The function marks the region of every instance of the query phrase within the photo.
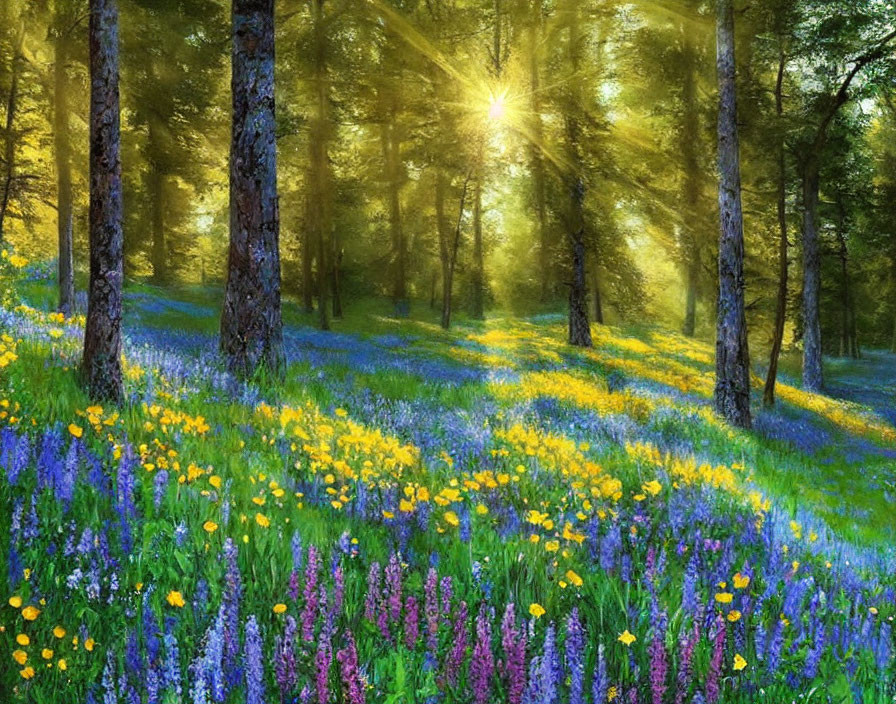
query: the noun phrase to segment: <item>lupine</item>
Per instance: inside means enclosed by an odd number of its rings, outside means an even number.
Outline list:
[[[225,615],[223,603],[219,608],[214,624],[208,631],[205,649],[205,659],[204,663],[207,671],[210,675],[210,687],[213,700],[217,702],[223,702],[226,694],[223,670],[224,632],[225,628],[224,621]]]
[[[365,608],[364,615],[366,619],[372,622],[376,622],[376,617],[378,605],[381,600],[380,589],[381,591],[381,569],[378,562],[373,562],[369,567],[367,579],[367,589],[365,599]]]
[[[401,566],[397,554],[393,552],[385,571],[386,595],[389,618],[391,622],[398,622],[401,614],[402,600]]]
[[[526,634],[516,627],[515,608],[513,603],[509,603],[506,607],[501,626],[502,640],[502,646],[504,653],[504,660],[502,664],[502,673],[506,683],[508,701],[512,704],[520,704],[526,689]]]
[[[713,648],[705,686],[707,704],[714,704],[719,700],[720,692],[720,685],[719,681],[723,664],[726,630],[724,618],[718,616],[715,623],[716,631],[713,640]]]
[[[228,684],[235,685],[238,678],[238,670],[236,663],[239,647],[239,633],[240,629],[239,610],[242,593],[242,586],[241,577],[237,561],[238,549],[229,536],[224,542],[223,551],[226,565],[225,582],[225,588],[223,597],[224,619],[225,626],[224,633],[224,658]]]
[[[318,575],[320,567],[320,556],[315,546],[311,545],[308,549],[307,562],[305,575],[304,600],[304,607],[301,614],[302,630],[302,637],[305,642],[312,642],[314,633],[314,626],[317,614],[318,602]]]
[[[604,654],[604,646],[602,642],[598,647],[597,664],[595,670],[592,688],[593,704],[603,704],[607,701],[609,688],[609,682],[607,674],[606,660]]]
[[[419,610],[416,598],[410,594],[405,601],[405,615],[404,624],[405,644],[408,649],[413,650],[419,637]]]
[[[262,640],[256,619],[254,615],[250,615],[246,622],[245,649],[246,677],[246,704],[265,704],[264,674],[263,665]]]
[[[468,611],[466,601],[460,601],[454,621],[452,636],[452,646],[449,652],[444,665],[444,678],[447,684],[454,687],[457,683],[461,667],[466,657],[468,639],[467,624]]]
[[[661,612],[656,616],[653,626],[653,632],[651,641],[648,647],[648,652],[650,659],[650,683],[653,704],[661,704],[667,688],[666,679],[668,669],[667,656],[665,644],[666,617],[665,612]]]
[[[700,633],[698,624],[694,623],[693,627],[690,634],[680,639],[680,648],[679,667],[676,679],[677,687],[675,700],[675,704],[684,704],[691,686],[692,668],[693,655],[698,641]]]
[[[566,638],[565,647],[567,667],[569,674],[570,687],[569,704],[584,704],[584,665],[585,633],[579,615],[578,608],[574,607],[567,618],[566,625]]]
[[[336,658],[340,666],[340,674],[342,682],[344,699],[347,704],[365,704],[365,684],[359,671],[356,644],[352,634],[349,630],[346,636],[346,646],[337,652]]]
[[[174,691],[178,700],[182,697],[182,688],[178,647],[177,641],[173,633],[173,629],[174,623],[173,619],[166,619],[165,633],[163,639],[166,651],[164,678],[164,686],[167,691]]]
[[[815,631],[812,645],[807,652],[804,667],[803,675],[805,679],[810,680],[814,679],[818,672],[818,667],[825,645],[826,632],[824,624],[818,623],[815,627]]]
[[[426,625],[426,642],[427,648],[430,654],[435,654],[438,648],[439,606],[437,590],[438,586],[438,578],[436,570],[430,566],[424,585],[424,610]]]
[[[483,603],[480,608],[477,617],[475,627],[476,633],[469,674],[475,704],[484,704],[489,701],[491,689],[491,682],[494,675],[494,661],[491,644],[491,630],[489,613],[487,606]]]
[[[104,692],[103,700],[104,704],[118,704],[117,688],[116,687],[114,669],[114,655],[111,649],[107,652],[106,663],[103,671],[102,680],[102,684]]]
[[[293,616],[287,616],[285,629],[282,638],[278,636],[275,641],[274,655],[275,659],[275,676],[281,695],[281,700],[286,701],[287,696],[292,692],[297,683],[297,677],[295,650],[298,626]]]

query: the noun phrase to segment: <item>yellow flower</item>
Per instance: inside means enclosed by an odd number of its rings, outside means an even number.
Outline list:
[[[270,520],[264,515],[260,513],[256,513],[255,519],[257,524],[262,527],[266,528],[270,526]]]
[[[626,629],[624,632],[619,635],[618,640],[624,644],[624,645],[629,646],[636,641],[636,637]]]
[[[217,530],[218,526],[215,522],[209,520],[203,523],[203,529],[208,533],[212,533]]]
[[[529,614],[536,618],[539,618],[546,613],[544,608],[540,604],[536,603],[531,603],[529,609]]]
[[[22,609],[22,615],[25,620],[32,621],[36,620],[39,615],[40,615],[41,611],[35,607],[30,605]]]
[[[12,656],[15,661],[20,665],[24,665],[27,660],[27,653],[22,650],[18,649],[12,652]]]
[[[733,670],[738,671],[743,670],[747,665],[747,661],[739,654],[735,654],[733,665]]]
[[[28,646],[30,643],[30,638],[25,634],[21,633],[16,636],[16,642],[21,646]]]
[[[15,608],[20,608],[22,604],[22,598],[16,595],[9,598],[8,602],[11,607]]]
[[[66,671],[67,669],[67,663],[65,659],[59,659],[57,663],[57,666],[60,671]]]
[[[652,481],[642,484],[642,489],[646,492],[652,495],[656,495],[662,491],[662,485],[656,480],[650,480]]]
[[[55,637],[61,639],[66,635],[66,631],[62,626],[57,626],[53,629],[53,633]]]
[[[570,583],[571,583],[577,587],[581,587],[583,585],[583,581],[581,577],[577,573],[572,570],[569,570],[566,572],[566,576]]]
[[[53,650],[46,648],[44,648],[41,653],[43,659],[48,660],[52,659],[53,655]]]
[[[93,650],[95,645],[95,640],[92,638],[87,638],[84,643],[84,645],[85,649],[89,652]]]
[[[733,580],[733,584],[736,589],[744,589],[749,585],[750,581],[750,576],[740,574],[739,572],[734,575]]]
[[[20,672],[21,677],[27,680],[33,678],[35,674],[35,672],[33,668],[29,666],[24,668]]]
[[[282,603],[278,603],[273,606],[273,612],[276,614],[280,614],[284,613],[287,609],[286,604]]]
[[[216,475],[209,476],[209,482],[214,488],[219,489],[221,486],[222,482],[220,477]]]
[[[457,515],[454,511],[449,511],[444,514],[444,520],[449,524],[453,526],[459,526],[459,519]]]
[[[479,504],[476,508],[476,513],[479,515],[486,515],[488,512],[488,507],[484,504]]]
[[[729,622],[737,622],[741,617],[741,612],[735,609],[729,612],[726,617]]]
[[[546,541],[545,546],[545,550],[549,552],[556,552],[559,548],[559,541],[553,540],[549,540],[551,541]]]
[[[68,426],[69,433],[76,438],[81,438],[83,434],[83,429],[79,426],[73,423]]]
[[[173,590],[168,593],[166,598],[168,603],[172,606],[179,608],[185,607],[185,602],[181,592]]]
[[[724,604],[731,603],[734,595],[729,592],[720,592],[715,594],[715,601]]]

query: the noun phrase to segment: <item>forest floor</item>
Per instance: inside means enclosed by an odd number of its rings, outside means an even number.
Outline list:
[[[753,431],[731,430],[711,412],[713,347],[655,327],[593,326],[594,350],[567,347],[563,315],[459,321],[451,331],[440,330],[434,314],[421,306],[420,318],[391,318],[388,303],[367,301],[323,333],[290,301],[284,307],[287,371],[283,378],[242,383],[223,373],[216,355],[219,289],[193,288],[165,292],[144,284],[128,289],[125,304],[127,407],[119,413],[89,405],[77,381],[80,325],[51,314],[52,284],[41,280],[18,286],[24,305],[0,311],[15,357],[0,373],[0,396],[14,408],[1,448],[0,498],[20,508],[33,487],[65,485],[40,477],[45,456],[83,456],[84,466],[132,462],[139,468],[124,509],[120,478],[117,493],[84,469],[36,510],[44,538],[18,536],[13,515],[10,547],[19,563],[40,572],[24,590],[47,599],[44,609],[70,621],[75,613],[98,643],[120,642],[132,600],[104,609],[90,595],[55,587],[47,572],[68,573],[71,565],[46,557],[55,533],[83,535],[84,525],[127,514],[115,534],[126,556],[109,568],[117,584],[152,584],[158,591],[151,605],[164,614],[173,604],[162,597],[179,587],[198,615],[172,632],[191,657],[207,643],[217,602],[227,603],[232,578],[197,556],[231,536],[240,549],[243,613],[259,614],[268,652],[283,625],[270,608],[286,598],[290,574],[302,568],[302,545],[348,555],[346,613],[338,622],[354,635],[373,701],[424,701],[450,677],[450,657],[410,644],[397,656],[359,622],[367,572],[399,549],[408,591],[420,590],[428,564],[455,579],[455,597],[489,604],[500,614],[511,601],[530,622],[531,655],[554,635],[535,623],[568,623],[571,607],[607,647],[612,686],[649,689],[648,634],[655,632],[660,606],[672,621],[669,658],[680,665],[678,638],[694,599],[708,601],[706,635],[716,632],[711,607],[722,608],[732,634],[724,652],[723,702],[751,702],[759,686],[782,697],[819,688],[872,701],[888,701],[892,619],[896,524],[896,355],[872,350],[857,361],[826,360],[830,397],[807,393],[784,371],[775,409],[757,409]],[[19,431],[38,430],[32,441],[37,484],[9,479]],[[707,649],[687,692],[712,687],[713,665]],[[294,683],[283,684],[268,672],[268,686],[313,687],[313,652]],[[757,592],[724,596],[734,571],[735,586],[750,574]],[[79,692],[113,665],[86,663]],[[626,630],[639,635],[628,661],[616,635]],[[28,685],[47,696],[60,682],[39,677]],[[72,501],[86,508],[69,525],[64,515]],[[305,618],[310,605],[299,597],[288,611]],[[588,646],[588,672],[600,670],[595,647]],[[24,589],[11,566],[8,592]],[[689,559],[692,550],[708,550],[713,556]],[[396,657],[401,657],[401,682],[395,680]],[[494,684],[502,700],[510,684]],[[377,624],[384,633],[402,626]]]

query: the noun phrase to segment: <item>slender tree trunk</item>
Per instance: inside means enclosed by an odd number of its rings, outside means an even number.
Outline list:
[[[812,154],[803,166],[802,182],[803,194],[803,341],[803,385],[806,390],[818,392],[822,391],[824,384],[823,377],[821,332],[819,306],[820,296],[820,253],[817,226],[817,213],[819,194],[819,169],[816,155]]]
[[[785,144],[783,127],[780,123],[783,117],[783,81],[786,65],[786,58],[782,50],[780,54],[775,92],[776,112],[778,117],[780,133],[778,137],[777,154],[778,177],[777,188],[777,215],[779,235],[778,272],[778,285],[773,336],[768,369],[764,390],[763,401],[766,406],[773,406],[775,402],[775,391],[778,363],[782,346],[787,309],[788,279],[789,270],[788,261],[788,251],[789,247],[786,214],[786,177]]]
[[[464,213],[470,178],[469,174],[464,183],[460,198],[458,215],[453,234],[449,232],[444,210],[446,184],[444,177],[440,170],[437,176],[435,205],[440,236],[440,249],[443,277],[441,327],[446,330],[450,328],[452,308],[453,281],[459,246]]]
[[[471,276],[472,280],[472,299],[471,318],[481,321],[484,317],[484,263],[482,217],[482,174],[483,158],[482,149],[480,145],[476,174],[473,189],[473,267]]]
[[[149,184],[149,195],[150,199],[152,240],[151,257],[153,269],[153,281],[157,284],[165,284],[168,280],[168,259],[164,220],[165,204],[165,196],[164,192],[165,178],[158,165],[150,163]]]
[[[600,281],[597,269],[595,266],[594,271],[593,285],[594,289],[594,308],[595,322],[602,325],[604,322],[600,285]]]
[[[848,253],[845,235],[845,211],[838,193],[837,202],[837,208],[838,214],[836,230],[836,236],[838,244],[838,249],[837,253],[840,265],[841,315],[841,330],[839,352],[841,357],[852,356],[852,341],[851,336],[852,330],[850,318],[851,311],[850,296],[850,287],[848,265]]]
[[[230,245],[227,282],[221,324],[221,349],[229,368],[238,375],[250,375],[262,366],[276,372],[284,367],[280,287],[279,220],[276,163],[274,77],[274,0],[234,0],[232,8],[232,83],[233,117],[230,163]]]
[[[313,212],[314,240],[317,262],[318,323],[321,330],[329,330],[327,299],[330,288],[338,284],[332,282],[331,251],[331,190],[328,149],[330,130],[330,95],[328,77],[328,47],[325,20],[323,13],[324,0],[312,0],[314,52],[314,80],[316,99],[316,111],[311,130],[309,145],[311,152],[312,207]]]
[[[551,255],[549,237],[546,189],[546,175],[542,152],[544,133],[541,109],[539,47],[542,30],[542,8],[543,0],[532,0],[529,30],[529,64],[530,102],[532,138],[529,142],[529,157],[532,182],[532,194],[536,219],[535,224],[538,247],[540,298],[542,303],[546,303],[551,297]]]
[[[700,171],[698,158],[699,140],[699,109],[696,90],[696,64],[693,44],[687,36],[687,29],[682,29],[683,37],[685,68],[682,89],[682,111],[681,149],[683,174],[683,199],[685,216],[689,220],[681,226],[682,248],[685,262],[686,290],[685,313],[682,329],[684,336],[693,337],[696,329],[696,312],[700,274],[700,253],[698,243],[698,233],[700,226]]]
[[[57,184],[58,277],[58,311],[69,317],[73,311],[75,295],[74,288],[73,253],[73,217],[71,163],[67,64],[68,58],[68,37],[64,36],[61,27],[55,41],[54,90],[54,152],[56,164]]]
[[[90,202],[89,215],[90,275],[82,367],[91,399],[120,403],[123,398],[121,359],[121,328],[123,271],[122,182],[121,178],[118,37],[118,15],[117,0],[90,0],[89,44],[91,93],[90,98]]]
[[[312,203],[312,197],[306,195],[305,204],[305,220],[302,232],[302,280],[303,308],[305,312],[309,314],[313,313],[314,280],[313,269],[314,254],[313,249],[313,224],[315,216],[314,210],[315,206]]]
[[[387,197],[389,212],[389,222],[393,253],[392,296],[397,312],[405,313],[408,304],[407,283],[407,246],[401,220],[400,181],[401,157],[397,123],[397,108],[393,102],[388,120],[383,126],[381,136],[387,186]]]
[[[10,86],[6,106],[6,116],[4,136],[4,169],[0,183],[0,245],[6,241],[6,226],[9,204],[11,199],[15,177],[15,162],[17,138],[15,131],[15,125],[18,109],[20,76],[24,59],[23,53],[25,29],[23,20],[18,31],[11,61]]]
[[[582,161],[579,149],[579,111],[583,109],[582,98],[574,86],[570,108],[564,117],[571,172],[569,179],[569,195],[568,234],[572,280],[569,285],[569,319],[568,323],[569,343],[574,346],[591,347],[592,343],[587,307],[585,228],[585,186]],[[568,56],[572,75],[577,77],[579,65],[580,41],[578,18],[572,10],[569,19]]]
[[[744,246],[737,120],[734,14],[731,0],[717,0],[717,65],[719,93],[718,140],[720,230],[719,253],[719,290],[717,320],[715,405],[718,413],[733,425],[746,428],[751,426],[750,403],[750,372],[744,298]]]
[[[341,266],[343,253],[334,232],[334,245],[332,275],[332,295],[333,297],[332,308],[333,319],[341,319],[343,315],[341,289]]]

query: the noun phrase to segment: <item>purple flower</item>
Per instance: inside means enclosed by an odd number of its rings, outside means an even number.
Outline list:
[[[371,622],[376,622],[376,617],[378,605],[382,598],[380,593],[381,589],[381,568],[378,562],[373,562],[370,566],[367,578],[367,590],[365,600],[365,606],[364,617]]]
[[[666,681],[668,667],[665,643],[666,617],[665,612],[661,612],[657,617],[653,627],[652,639],[648,647],[648,652],[650,660],[650,679],[652,699],[653,704],[662,704],[664,695],[667,688]]]
[[[294,618],[288,614],[286,618],[286,625],[283,637],[278,636],[275,640],[274,654],[275,662],[275,676],[281,695],[281,701],[286,701],[288,696],[294,689],[297,683],[297,677],[295,649],[298,626]]]
[[[468,615],[467,605],[465,601],[461,601],[458,606],[453,625],[452,640],[452,646],[445,661],[443,676],[446,684],[453,687],[457,684],[461,668],[465,659],[468,645],[467,619]]]
[[[416,598],[410,594],[405,601],[405,620],[404,624],[405,644],[409,650],[414,650],[419,636],[419,610]]]
[[[346,647],[337,652],[336,658],[340,666],[340,672],[343,688],[343,693],[346,704],[365,704],[365,684],[361,676],[358,665],[358,659],[355,640],[350,630],[346,635]]]
[[[475,629],[476,633],[469,676],[473,692],[474,701],[478,704],[484,704],[489,701],[491,690],[491,683],[494,673],[494,662],[491,645],[491,631],[489,610],[486,605],[482,603],[477,616]]]
[[[691,683],[693,654],[699,639],[699,625],[695,623],[690,634],[687,636],[682,635],[680,642],[680,648],[679,667],[676,680],[677,686],[675,704],[684,704],[688,695]]]
[[[262,643],[262,639],[255,616],[250,614],[246,624],[245,648],[246,684],[246,704],[264,704],[265,700]]]
[[[301,615],[302,629],[302,636],[305,643],[313,640],[315,623],[318,609],[318,575],[320,567],[320,554],[312,544],[308,549],[308,557],[305,574],[304,605]]]
[[[707,704],[714,704],[719,700],[720,694],[720,678],[723,662],[726,631],[726,625],[724,619],[719,615],[716,619],[715,625],[716,631],[713,640],[713,648],[708,672],[706,680],[706,700]]]
[[[502,642],[502,647],[504,654],[504,660],[501,666],[501,671],[506,683],[508,702],[512,704],[521,704],[526,688],[526,633],[516,627],[515,608],[513,603],[509,603],[506,607],[501,626]]]
[[[397,554],[393,552],[385,571],[388,615],[391,622],[398,622],[401,614],[402,598],[401,566]]]
[[[569,673],[569,704],[584,704],[584,665],[585,635],[577,607],[574,607],[567,618],[566,623],[566,637],[565,646],[567,669]]]
[[[424,586],[424,611],[426,623],[426,647],[430,654],[434,655],[438,649],[439,607],[437,590],[438,586],[438,578],[435,568],[430,568],[427,574]]]
[[[592,692],[594,704],[604,704],[607,700],[609,689],[609,682],[607,674],[606,660],[604,654],[604,645],[601,643],[598,647],[597,665],[596,665],[592,687]]]

